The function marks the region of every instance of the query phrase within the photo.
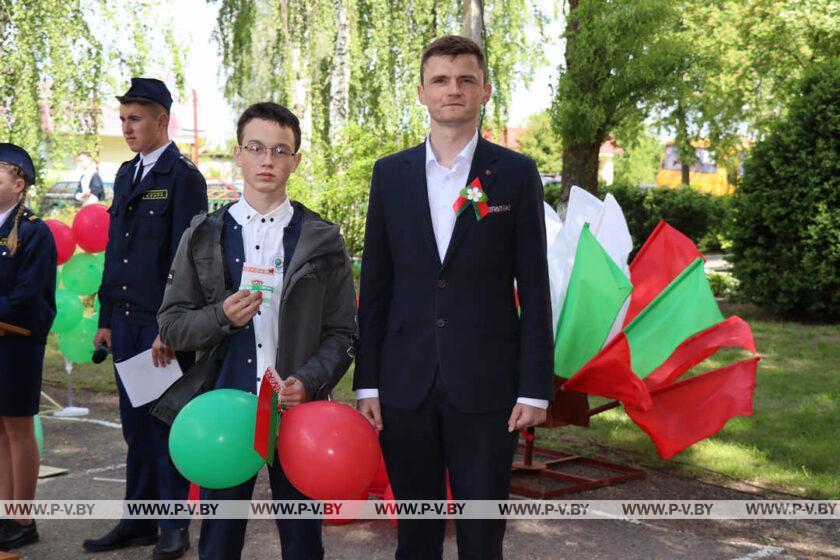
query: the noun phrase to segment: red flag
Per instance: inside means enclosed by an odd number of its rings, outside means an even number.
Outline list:
[[[630,265],[630,277],[633,288],[630,304],[624,322],[625,327],[667,286],[694,260],[702,255],[690,239],[664,221],[660,221],[654,230],[642,246]]]
[[[647,411],[631,406],[625,406],[625,410],[632,420],[651,437],[661,458],[669,459],[692,444],[715,434],[734,416],[751,416],[753,412],[752,402],[759,358],[755,357],[713,371],[658,390],[652,394],[653,406]]]
[[[737,347],[745,349],[753,354],[757,352],[752,332],[748,324],[741,317],[733,316],[722,322],[696,334],[683,342],[665,362],[645,378],[644,383],[651,390],[670,385],[695,366],[718,351],[722,347]]]
[[[626,404],[631,402],[634,406],[644,409],[650,408],[651,402],[649,391],[643,382],[631,369],[630,349],[625,334],[620,333],[562,386],[565,391],[576,391],[619,400]]]

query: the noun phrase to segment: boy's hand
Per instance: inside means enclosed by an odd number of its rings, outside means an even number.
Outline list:
[[[112,343],[111,328],[99,328],[96,333],[94,337],[93,342],[94,347],[104,344],[110,349],[112,349]]]
[[[176,358],[174,350],[162,342],[159,334],[154,341],[151,348],[152,352],[151,353],[152,360],[154,367],[166,367],[170,362]]]
[[[228,318],[235,327],[242,327],[246,325],[257,312],[262,301],[262,293],[258,291],[249,292],[248,290],[241,290],[227,297],[223,303],[223,311]]]
[[[303,383],[298,379],[292,376],[283,381],[283,388],[281,392],[281,402],[288,407],[292,407],[299,404],[305,403],[308,399]]]

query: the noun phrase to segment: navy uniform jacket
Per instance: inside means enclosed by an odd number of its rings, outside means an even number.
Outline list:
[[[417,408],[432,387],[438,371],[448,397],[459,411],[468,413],[510,410],[518,397],[553,400],[553,348],[542,185],[534,160],[479,138],[467,183],[478,176],[488,197],[489,214],[478,222],[472,208],[458,216],[446,255],[441,263],[431,220],[425,172],[425,144],[378,160],[374,168],[369,201],[361,278],[359,318],[360,339],[353,388],[378,388],[383,405],[409,410]],[[514,296],[515,279],[522,311],[518,316]]]
[[[99,292],[100,306],[99,328],[110,328],[112,313],[120,313],[130,320],[145,324],[156,324],[155,316],[161,303],[167,275],[182,234],[193,216],[208,209],[205,180],[194,164],[181,154],[173,141],[133,192],[131,186],[139,156],[121,165],[115,180],[113,201],[109,210],[110,216],[109,240],[106,250],[102,285]]]
[[[22,343],[44,344],[56,313],[55,292],[57,253],[52,235],[46,224],[26,208],[19,224],[18,236],[19,242],[17,251],[13,256],[8,247],[8,237],[12,229],[17,208],[10,215],[5,224],[0,225],[0,321],[28,329],[32,332],[30,337],[14,337]],[[5,356],[0,356],[0,361],[5,360]]]

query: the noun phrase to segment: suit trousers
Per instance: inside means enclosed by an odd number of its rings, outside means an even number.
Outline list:
[[[430,499],[446,500],[445,476],[448,469],[453,496],[457,500],[485,499],[490,500],[508,500],[513,456],[518,442],[518,431],[508,432],[507,423],[512,409],[482,413],[464,413],[457,410],[449,400],[438,373],[433,388],[418,408],[409,411],[382,404],[383,429],[380,437],[387,469],[396,500]],[[501,560],[506,520],[456,520],[457,542],[460,560]],[[442,558],[445,520],[405,520],[398,522],[398,543],[395,559],[400,560],[429,560]]]
[[[149,413],[154,402],[134,408],[129,399],[118,374],[115,373],[119,396],[119,405],[123,435],[128,447],[126,462],[126,500],[187,500],[189,483],[177,470],[172,462],[168,448],[169,427]],[[147,350],[151,347],[158,333],[158,327],[154,324],[143,325],[129,322],[114,313],[111,325],[113,354],[115,362],[123,361]],[[175,529],[188,527],[190,520],[162,519],[157,522],[160,529]],[[150,520],[128,520],[132,525],[153,527],[156,523]]]
[[[199,545],[199,558],[203,560],[234,560],[240,558],[245,538],[247,519],[205,519],[202,523]],[[322,560],[324,556],[321,533],[321,521],[316,519],[279,519],[275,520],[279,535],[283,560]],[[289,482],[281,468],[279,459],[275,454],[274,465],[267,467],[273,500],[309,500]],[[256,475],[247,481],[232,488],[215,490],[201,488],[201,500],[251,500],[257,477]]]

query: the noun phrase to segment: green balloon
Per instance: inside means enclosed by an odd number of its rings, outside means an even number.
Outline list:
[[[33,418],[35,436],[36,440],[39,457],[43,455],[43,428],[41,420],[39,415],[35,415]]]
[[[204,488],[219,489],[233,487],[253,477],[265,463],[263,459],[253,448],[257,400],[256,395],[233,389],[217,389],[203,394],[189,402],[179,413],[172,424],[169,439],[170,455],[175,465],[184,477]]]
[[[97,322],[92,318],[83,318],[77,327],[71,331],[58,334],[58,345],[61,352],[66,359],[74,363],[90,363],[92,360],[92,355],[94,351],[93,340],[97,330]]]
[[[83,316],[83,304],[77,295],[65,289],[61,288],[56,290],[55,296],[57,313],[52,326],[52,331],[60,334],[68,332],[74,329],[79,323]]]
[[[103,266],[99,259],[94,255],[86,253],[78,253],[71,258],[68,262],[63,265],[62,278],[64,286],[69,290],[79,295],[89,295],[97,292],[101,282]]]

